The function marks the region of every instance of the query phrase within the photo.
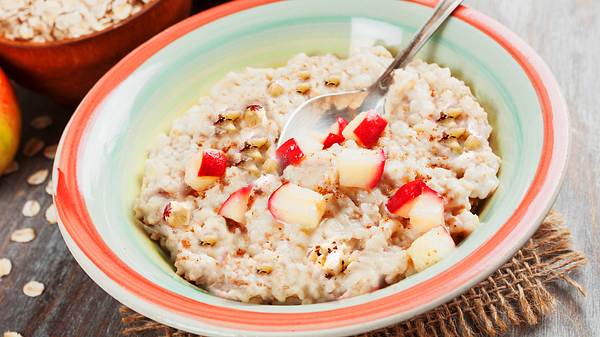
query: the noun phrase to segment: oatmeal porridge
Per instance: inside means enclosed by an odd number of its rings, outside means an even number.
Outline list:
[[[148,155],[140,194],[135,206],[135,213],[149,235],[169,252],[177,273],[215,295],[244,302],[301,304],[328,301],[367,293],[394,283],[423,270],[452,253],[456,244],[481,224],[475,210],[477,202],[488,197],[497,187],[500,158],[493,153],[488,141],[491,132],[486,113],[465,84],[452,76],[449,69],[417,60],[394,74],[394,82],[388,93],[384,114],[366,110],[350,121],[339,117],[327,134],[319,136],[319,147],[292,138],[277,149],[278,136],[290,112],[309,98],[331,92],[364,88],[372,83],[391,61],[393,57],[381,46],[354,52],[345,60],[332,55],[317,56],[297,55],[282,68],[252,69],[229,74],[214,86],[211,92],[172,124],[170,131],[159,136]]]

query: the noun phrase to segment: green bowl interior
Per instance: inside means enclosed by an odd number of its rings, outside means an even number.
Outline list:
[[[316,54],[331,53],[343,56],[353,47],[377,44],[400,47],[431,13],[431,9],[413,3],[381,0],[371,1],[367,7],[359,0],[340,0],[330,1],[306,0],[272,4],[237,13],[197,29],[168,45],[148,60],[123,82],[103,101],[87,133],[80,160],[79,181],[91,216],[102,238],[126,264],[153,282],[182,295],[213,304],[234,307],[244,306],[251,310],[270,311],[269,307],[245,305],[211,296],[176,275],[168,259],[158,246],[148,238],[133,217],[132,206],[139,188],[146,153],[159,133],[167,131],[172,120],[182,114],[218,80],[228,72],[250,67],[269,67],[282,65],[296,53]],[[366,301],[409,287],[442,271],[466,256],[491,237],[513,213],[533,180],[540,157],[543,135],[541,113],[536,94],[527,76],[506,50],[485,34],[454,17],[418,56],[422,59],[449,67],[454,75],[467,83],[487,111],[494,127],[493,146],[503,160],[500,176],[501,186],[486,203],[481,212],[482,226],[465,240],[453,255],[431,268],[387,288],[348,300],[308,306],[300,310],[319,310]]]

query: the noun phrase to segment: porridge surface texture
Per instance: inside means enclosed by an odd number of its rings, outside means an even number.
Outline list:
[[[140,194],[135,207],[136,215],[153,240],[157,240],[169,252],[178,274],[216,295],[235,300],[257,303],[315,303],[367,293],[394,283],[416,271],[406,250],[418,236],[405,219],[389,214],[384,205],[397,188],[419,178],[444,197],[444,223],[457,242],[481,225],[474,209],[478,200],[487,198],[498,186],[499,157],[494,154],[488,141],[491,131],[487,114],[463,82],[451,76],[450,70],[418,60],[395,72],[393,84],[388,93],[384,117],[389,123],[375,148],[383,150],[387,158],[381,182],[371,190],[338,186],[336,156],[345,149],[360,148],[353,139],[309,155],[300,164],[287,166],[281,175],[277,167],[275,151],[279,133],[291,111],[309,98],[331,92],[364,88],[373,82],[393,59],[383,47],[356,50],[345,60],[332,55],[317,56],[297,55],[281,68],[249,69],[229,74],[214,86],[212,91],[173,123],[169,133],[160,135],[148,154]],[[296,225],[276,221],[268,210],[268,197],[285,181],[319,192],[326,198],[326,209],[320,224],[313,230],[308,231]],[[219,149],[226,154],[228,165],[224,177],[207,190],[196,192],[184,183],[186,161],[202,149]],[[240,225],[219,215],[218,210],[229,195],[250,184],[254,187],[246,216],[246,225]],[[186,210],[176,223],[166,221],[163,213],[168,204],[177,211]]]

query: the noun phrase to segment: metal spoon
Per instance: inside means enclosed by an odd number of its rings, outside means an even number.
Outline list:
[[[363,111],[374,109],[383,115],[385,96],[393,79],[393,71],[407,65],[437,30],[441,25],[464,0],[442,0],[437,5],[432,16],[421,28],[407,47],[400,53],[396,57],[390,65],[376,81],[366,89],[321,95],[310,99],[301,105],[292,113],[282,131],[278,143],[278,147],[291,138],[300,139],[315,138],[306,136],[323,132],[329,129],[339,115],[350,120]]]

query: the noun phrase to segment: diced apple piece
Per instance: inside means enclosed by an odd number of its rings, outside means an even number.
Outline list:
[[[332,126],[329,131],[329,133],[341,136],[343,131],[349,123],[347,120],[342,117],[337,117],[336,121]]]
[[[340,144],[346,139],[342,136],[337,134],[331,133],[329,133],[329,134],[325,139],[323,143],[323,150],[327,149],[334,145],[335,144]]]
[[[444,206],[443,199],[437,192],[430,188],[421,180],[416,180],[402,186],[389,200],[386,206],[391,213],[397,215],[410,219],[410,224],[413,229],[419,233],[425,233],[430,229],[444,224]]]
[[[437,226],[416,239],[407,250],[407,252],[410,257],[417,272],[422,271],[446,257],[454,250],[455,244],[452,238],[444,226]]]
[[[172,227],[183,227],[188,226],[191,214],[191,209],[185,202],[172,201],[167,203],[163,211],[163,219]]]
[[[343,131],[348,124],[348,121],[341,117],[338,117],[336,121],[332,126],[329,131],[329,133],[323,142],[323,149],[329,149],[332,145],[336,144],[340,144],[346,139],[342,135]]]
[[[291,138],[281,145],[276,151],[276,155],[279,161],[282,168],[284,168],[291,164],[294,165],[300,163],[305,156],[304,152],[302,151],[294,138]]]
[[[443,201],[437,194],[431,193],[425,193],[415,199],[414,203],[409,212],[409,216],[411,228],[419,233],[424,233],[434,227],[444,225],[444,208]]]
[[[383,150],[345,149],[337,155],[337,167],[339,175],[339,185],[346,187],[354,187],[368,189],[374,188],[380,180],[383,174],[385,165],[386,157]]]
[[[297,185],[290,183],[285,183],[272,193],[268,201],[268,208],[275,219],[291,224],[297,224],[304,230],[313,230],[318,226],[325,211],[326,205],[325,198],[320,194],[309,189],[303,188]]]
[[[184,182],[195,190],[200,191],[204,190],[210,187],[221,177],[225,174],[227,163],[225,155],[222,151],[210,149],[207,149],[198,154],[193,155],[188,161],[185,170]]]
[[[383,133],[387,125],[387,121],[374,110],[370,110],[361,113],[354,118],[345,128],[341,134],[347,139],[352,139],[364,147],[370,148],[376,145],[380,137]]]
[[[252,185],[250,185],[237,190],[228,197],[228,198],[222,205],[218,211],[218,214],[224,217],[235,221],[241,224],[245,224],[245,214],[248,209],[248,205],[252,189]]]

